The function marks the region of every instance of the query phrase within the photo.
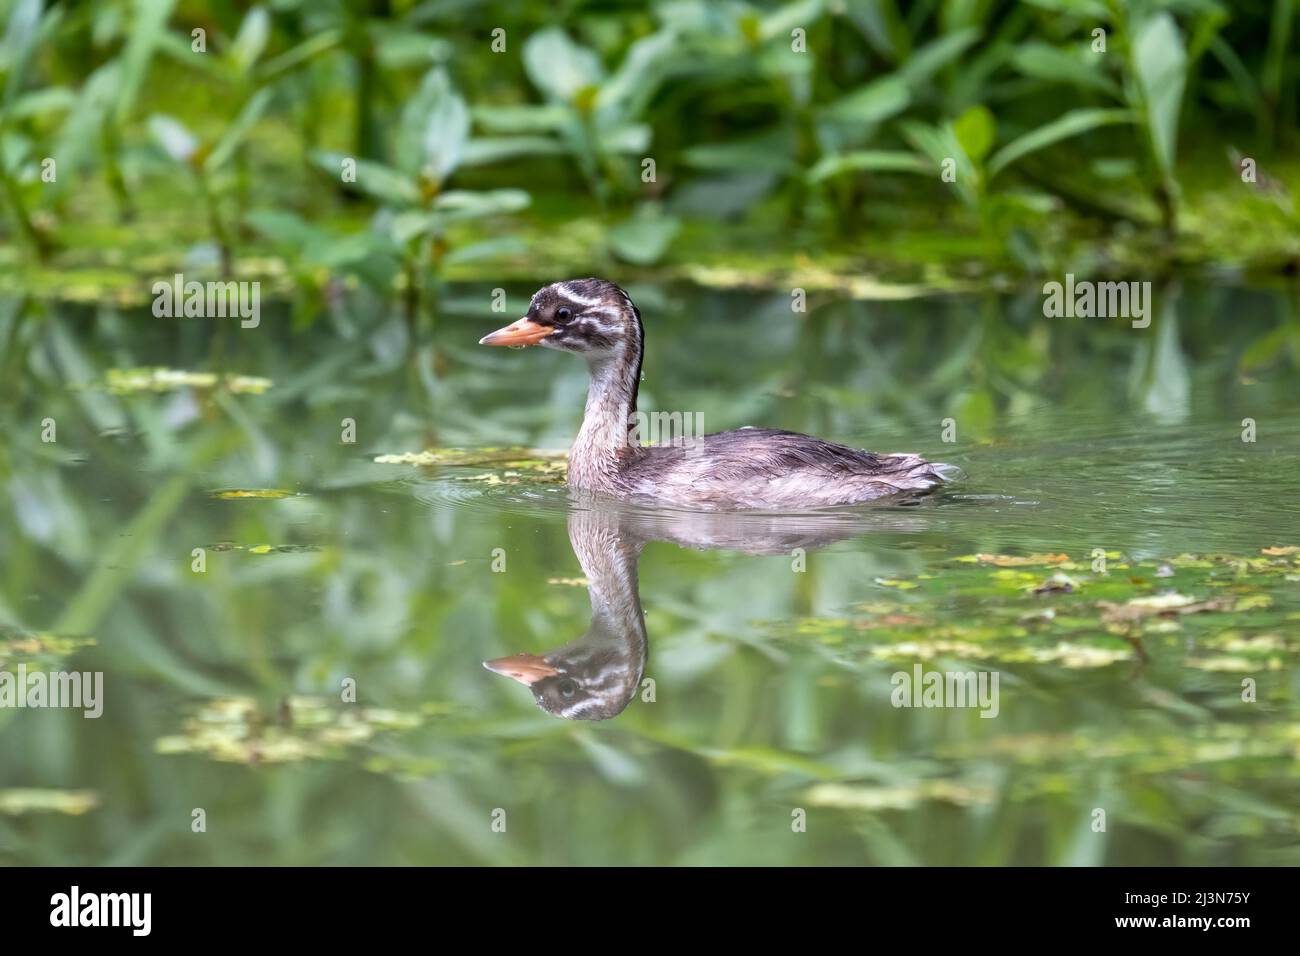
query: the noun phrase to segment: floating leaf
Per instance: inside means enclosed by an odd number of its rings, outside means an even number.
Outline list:
[[[0,624],[0,667],[25,663],[43,666],[57,662],[70,656],[77,651],[97,643],[93,637],[82,635],[58,634],[45,631],[28,631]]]
[[[537,481],[551,483],[562,482],[567,472],[567,454],[523,448],[486,448],[482,449],[433,449],[419,452],[379,455],[373,460],[378,464],[399,464],[432,467],[444,466],[480,470],[478,475],[465,476],[465,480],[479,480],[497,484]]]
[[[1038,594],[1057,593],[1071,593],[1078,588],[1078,582],[1063,573],[1057,572],[1050,576],[1034,589],[1034,593]]]
[[[1025,556],[1019,556],[981,553],[973,556],[973,560],[986,564],[990,564],[1000,567],[1017,567],[1041,565],[1063,564],[1070,560],[1068,554],[1033,554]],[[971,560],[971,558],[961,558],[960,560]]]
[[[917,589],[919,586],[916,582],[897,579],[875,578],[874,582],[880,586],[895,588],[901,590]]]
[[[961,806],[971,806],[991,803],[994,797],[991,788],[983,785],[973,785],[942,779],[916,781],[910,784],[887,786],[872,786],[857,784],[827,783],[816,785],[808,790],[805,798],[810,805],[860,811],[901,810],[911,808],[920,802],[929,800],[946,802]]]
[[[297,496],[301,493],[284,489],[264,488],[262,489],[227,489],[210,492],[210,497],[218,499],[279,499]]]
[[[1121,604],[1110,602],[1099,602],[1098,606],[1104,610],[1103,618],[1108,622],[1115,623],[1135,621],[1150,616],[1170,616],[1224,610],[1233,607],[1232,601],[1224,599],[1200,600],[1171,591],[1160,595],[1135,598]]]
[[[341,758],[347,749],[369,741],[379,732],[410,729],[421,725],[422,717],[390,710],[329,703],[319,698],[299,696],[288,698],[276,712],[265,711],[251,698],[220,698],[205,702],[185,724],[183,733],[158,739],[154,747],[160,754],[197,754],[221,761],[254,765]]]
[[[96,792],[85,790],[76,791],[49,789],[24,788],[20,789],[0,789],[0,814],[17,815],[34,812],[52,812],[75,816],[89,812],[99,806],[100,801]]]

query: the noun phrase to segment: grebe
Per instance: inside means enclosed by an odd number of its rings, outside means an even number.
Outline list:
[[[923,493],[943,484],[951,465],[933,464],[912,453],[879,455],[797,433],[777,429],[749,427],[644,447],[635,439],[635,416],[645,337],[639,310],[620,287],[605,280],[590,278],[550,284],[534,294],[525,317],[480,339],[480,344],[498,346],[536,345],[585,355],[591,377],[583,422],[570,452],[567,482],[571,488],[623,498],[713,510],[751,509],[782,510],[857,503],[901,493]]]
[[[767,514],[687,511],[655,512],[606,507],[597,496],[578,493],[575,510],[567,518],[569,540],[587,581],[591,607],[591,623],[579,638],[540,654],[518,653],[483,662],[486,668],[528,687],[541,710],[566,719],[605,720],[620,715],[642,688],[649,643],[639,590],[638,561],[646,542],[663,541],[694,549],[721,549],[755,555],[790,555],[795,547],[810,550],[872,530],[918,530],[921,515],[882,510],[871,516]]]

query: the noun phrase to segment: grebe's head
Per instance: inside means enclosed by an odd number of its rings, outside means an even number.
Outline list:
[[[639,349],[642,337],[641,315],[625,291],[610,281],[593,278],[553,283],[534,293],[526,315],[517,321],[482,338],[479,344],[510,346],[538,345],[560,350],[587,354],[592,360],[610,357],[623,352],[630,346]]]
[[[611,643],[598,633],[583,638],[544,656],[522,653],[483,662],[486,668],[529,687],[539,708],[557,717],[586,720],[604,720],[619,715],[637,693],[645,656],[635,657],[632,652],[634,648]]]

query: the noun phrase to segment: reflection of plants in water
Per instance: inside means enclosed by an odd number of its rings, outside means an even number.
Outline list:
[[[198,754],[222,761],[250,764],[281,763],[315,759],[340,759],[350,748],[366,743],[382,732],[414,729],[422,722],[420,716],[383,709],[332,703],[315,698],[297,696],[287,698],[270,714],[249,698],[224,698],[205,702],[187,722],[182,734],[163,737],[156,742],[156,749],[163,754]]]
[[[883,597],[857,606],[855,615],[839,619],[820,617],[772,626],[793,641],[813,637],[841,661],[937,659],[1086,668],[1166,656],[1171,635],[1190,635],[1214,654],[1180,654],[1185,666],[1209,670],[1278,670],[1300,645],[1278,637],[1290,618],[1273,600],[1289,584],[1300,579],[1300,563],[1283,547],[1257,556],[1181,555],[1164,560],[1111,561],[1104,574],[1094,573],[1087,558],[1076,562],[1064,554],[1001,555],[981,554],[959,557],[950,568],[907,579],[875,579]]]
[[[94,638],[85,636],[23,631],[0,623],[0,670],[8,670],[20,663],[26,664],[30,670],[49,670],[75,653],[96,643]]]
[[[8,428],[0,445],[0,482],[13,506],[0,545],[2,618],[37,634],[94,634],[97,644],[77,647],[78,666],[105,670],[110,703],[102,720],[43,723],[48,747],[28,747],[32,714],[3,725],[4,786],[79,791],[93,781],[100,805],[84,814],[0,814],[6,862],[117,852],[138,863],[194,860],[189,836],[104,825],[120,807],[185,804],[200,790],[231,815],[232,841],[204,843],[204,859],[522,861],[546,856],[542,842],[477,840],[482,813],[508,791],[529,798],[511,813],[512,833],[572,833],[571,859],[851,862],[1143,862],[1211,852],[1239,862],[1275,861],[1295,803],[1294,710],[1284,677],[1295,665],[1295,545],[1265,511],[1245,513],[1239,533],[1278,553],[1109,557],[1109,576],[1092,571],[1086,543],[1053,523],[1070,502],[1052,501],[1004,526],[1011,505],[971,524],[971,502],[939,502],[907,528],[818,553],[792,585],[788,559],[735,557],[652,543],[641,566],[659,703],[633,705],[608,726],[579,727],[538,714],[521,690],[479,669],[478,661],[580,634],[591,616],[584,590],[545,584],[580,574],[550,512],[521,515],[562,461],[528,449],[562,442],[574,426],[571,403],[547,398],[580,388],[580,371],[558,363],[523,382],[471,357],[475,328],[445,326],[436,333],[450,360],[441,389],[430,390],[381,339],[237,334],[229,368],[275,382],[263,392],[208,388],[207,380],[117,393],[97,388],[112,367],[149,368],[163,355],[181,371],[206,372],[201,326],[148,326],[135,338],[129,313],[50,306],[21,313],[0,302],[0,401],[10,422],[58,421],[58,442],[41,444],[38,428]],[[663,289],[648,340],[667,357],[644,387],[648,402],[702,409],[711,430],[760,420],[842,436],[913,435],[918,447],[962,393],[989,388],[991,446],[965,446],[968,491],[997,490],[1006,476],[970,466],[1015,446],[1035,475],[1058,474],[1058,442],[1086,442],[1129,422],[1124,388],[1135,332],[1096,322],[1043,323],[1040,299],[906,303],[822,302],[796,322],[765,298]],[[1247,400],[1268,414],[1288,409],[1286,346],[1244,392],[1237,379],[1241,351],[1278,326],[1277,301],[1210,289],[1180,298],[1179,351],[1197,383],[1191,414]],[[1002,716],[966,727],[964,713],[900,717],[873,688],[899,667],[909,643],[916,656],[1005,670]],[[200,723],[186,702],[334,694],[341,676],[357,676],[362,702],[420,720],[408,728],[353,720],[345,706],[324,706],[285,739],[275,710]],[[426,486],[456,474],[493,476],[510,484],[511,510],[412,500]],[[1197,475],[1172,470],[1164,534],[1191,541],[1218,510],[1182,492]],[[1131,476],[1101,449],[1071,452],[1068,493]],[[1102,793],[1111,809],[1111,842],[1087,843],[1076,831]],[[252,739],[297,765],[258,773],[213,758],[252,759]],[[1211,319],[1229,304],[1241,308],[1240,338],[1224,344]],[[519,449],[455,453],[429,438],[431,425],[458,447],[517,441]],[[822,815],[803,840],[789,838],[790,806]],[[296,492],[283,497],[209,498],[212,489]],[[166,737],[184,738],[189,758],[147,752]],[[376,455],[420,450],[411,467],[375,464]],[[338,444],[338,419],[357,419],[358,444]],[[1256,709],[1240,703],[1239,680],[1259,680]],[[510,573],[488,574],[488,554],[507,548]],[[1034,339],[1026,353],[999,349],[1028,329]],[[190,569],[194,547],[208,548],[206,573]],[[1148,441],[1134,455],[1160,463]],[[358,801],[377,810],[358,824]],[[545,797],[563,778],[565,800]],[[1028,717],[1006,708],[1014,692]],[[273,822],[249,808],[275,806]]]

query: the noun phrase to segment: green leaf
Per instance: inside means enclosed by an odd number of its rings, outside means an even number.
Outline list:
[[[905,121],[899,124],[904,137],[937,168],[943,168],[946,161],[951,160],[955,163],[955,180],[952,184],[965,203],[975,205],[979,200],[981,175],[971,161],[958,141],[950,123],[937,127],[914,121]]]
[[[46,117],[50,114],[71,110],[79,99],[69,87],[54,86],[29,92],[16,97],[9,110],[10,118]]]
[[[248,13],[242,22],[229,52],[231,60],[237,72],[246,75],[264,51],[270,34],[270,17],[266,10],[259,6],[254,6]]]
[[[344,183],[381,201],[399,206],[419,204],[421,200],[420,190],[415,181],[401,172],[377,161],[354,159],[335,152],[319,151],[313,154],[313,161],[331,177],[341,177],[347,160],[354,162],[355,181]]]
[[[78,169],[85,158],[91,155],[99,143],[99,132],[111,111],[120,76],[120,62],[112,60],[95,70],[83,83],[76,103],[59,132],[54,154],[59,157],[60,166],[69,170]]]
[[[1220,36],[1216,36],[1209,45],[1209,51],[1218,59],[1237,86],[1243,101],[1251,111],[1257,113],[1263,109],[1263,101],[1259,85],[1254,76],[1227,42]]]
[[[461,161],[463,166],[476,166],[524,156],[555,155],[564,153],[563,146],[555,140],[538,136],[517,136],[474,139],[466,144]]]
[[[1105,0],[1027,0],[1030,5],[1061,14],[1093,20],[1106,20],[1110,14]]]
[[[198,149],[198,141],[182,123],[172,117],[160,114],[156,114],[149,117],[148,127],[152,135],[171,159],[179,163],[188,164]]]
[[[807,178],[809,182],[818,182],[850,171],[887,172],[903,172],[929,174],[934,172],[933,164],[913,153],[900,150],[861,150],[823,157],[808,171]]]
[[[533,85],[550,100],[565,103],[572,103],[579,92],[589,87],[599,86],[604,76],[598,56],[592,51],[574,43],[562,29],[552,26],[529,36],[523,47],[523,59],[526,72]]]
[[[6,104],[11,103],[21,87],[25,74],[25,67],[34,49],[43,11],[43,0],[18,0],[10,11],[3,40],[0,44],[0,65],[6,74],[5,99]]]
[[[249,212],[243,219],[260,234],[274,242],[291,246],[303,247],[315,239],[319,231],[296,214],[282,210],[270,209],[258,209]]]
[[[121,83],[116,102],[115,118],[120,124],[129,116],[134,106],[136,96],[143,83],[155,48],[166,34],[166,26],[176,0],[136,0],[131,5],[131,25],[124,53]]]
[[[1116,83],[1093,64],[1103,61],[1095,55],[1085,54],[1088,58],[1082,60],[1070,52],[1047,43],[1034,41],[1025,43],[1017,47],[1011,57],[1012,65],[1024,75],[1045,81],[1065,84],[1118,97],[1120,91]]]
[[[607,122],[616,118],[625,120],[640,115],[646,104],[655,93],[666,74],[666,68],[681,42],[674,32],[662,30],[635,42],[628,51],[619,67],[609,79],[600,86],[595,103],[597,110]]]
[[[480,128],[488,132],[520,134],[551,133],[561,130],[572,116],[571,111],[561,106],[529,106],[477,106],[473,108],[473,118]]]
[[[1238,368],[1244,372],[1257,370],[1268,365],[1277,360],[1294,333],[1290,327],[1284,325],[1276,328],[1256,339],[1244,350],[1238,362]]]
[[[618,258],[635,265],[649,265],[658,261],[664,254],[681,226],[677,219],[662,214],[652,207],[642,206],[633,216],[611,229],[608,236],[611,249]]]
[[[976,105],[966,110],[953,124],[954,133],[963,150],[971,160],[977,163],[982,161],[994,144],[996,136],[996,123],[992,114],[987,108],[981,105]]]
[[[1131,53],[1133,72],[1137,78],[1145,110],[1146,123],[1156,160],[1165,176],[1172,176],[1176,151],[1178,121],[1186,75],[1187,58],[1180,32],[1172,16],[1163,12],[1147,19],[1138,27]]]
[[[463,220],[516,212],[527,207],[531,200],[527,192],[517,189],[499,189],[477,192],[460,190],[445,192],[437,197],[434,208],[448,220]]]
[[[784,174],[794,170],[795,162],[793,156],[797,141],[792,130],[778,127],[775,131],[744,139],[725,143],[703,143],[682,150],[682,161],[693,168],[729,172],[775,172]]]
[[[946,65],[957,58],[979,39],[980,31],[975,28],[965,28],[939,38],[917,49],[898,70],[896,75],[910,87],[914,88],[925,82]]]
[[[644,154],[649,147],[652,135],[651,127],[646,124],[637,123],[614,127],[601,131],[597,145],[606,154]]]
[[[431,213],[420,210],[409,210],[394,215],[387,221],[389,232],[393,241],[399,245],[404,245],[414,239],[437,232],[440,226],[438,218]]]
[[[910,44],[910,33],[897,8],[895,0],[851,0],[846,5],[846,14],[867,40],[875,51],[892,62],[896,62],[904,56]]]
[[[798,0],[780,7],[763,17],[759,29],[759,35],[764,41],[777,37],[782,37],[789,41],[793,28],[800,27],[806,29],[820,19],[824,12],[825,5],[824,0]]]
[[[263,88],[251,97],[213,150],[204,161],[204,169],[209,172],[215,171],[227,162],[247,134],[258,121],[271,100],[273,93],[270,88]]]
[[[333,50],[341,44],[342,32],[337,29],[328,29],[315,34],[294,47],[258,65],[254,73],[259,81],[266,82],[309,62]]]
[[[521,255],[527,251],[527,246],[521,239],[511,236],[489,239],[455,248],[444,257],[444,265],[455,265],[487,258],[497,258],[507,256]]]
[[[907,84],[897,76],[889,76],[869,82],[851,93],[835,101],[826,108],[825,115],[830,119],[867,124],[876,124],[901,112],[909,105],[911,97]]]
[[[386,70],[427,70],[432,64],[448,62],[453,48],[450,41],[414,31],[405,22],[399,21],[392,24],[383,24],[373,21],[370,30],[378,63]]]
[[[989,176],[993,175],[1012,163],[1031,153],[1068,138],[1108,125],[1134,122],[1136,118],[1130,110],[1104,109],[1081,109],[1069,112],[1046,124],[1013,140],[997,152],[988,163]]]
[[[1269,31],[1269,39],[1262,72],[1261,87],[1274,98],[1282,88],[1283,75],[1290,45],[1290,35],[1296,15],[1296,0],[1274,0],[1272,15]]]
[[[409,100],[403,111],[398,133],[397,152],[399,166],[409,174],[427,174],[441,184],[458,167],[470,130],[469,112],[464,100],[455,91],[442,68],[435,68],[427,74],[417,94]]]

